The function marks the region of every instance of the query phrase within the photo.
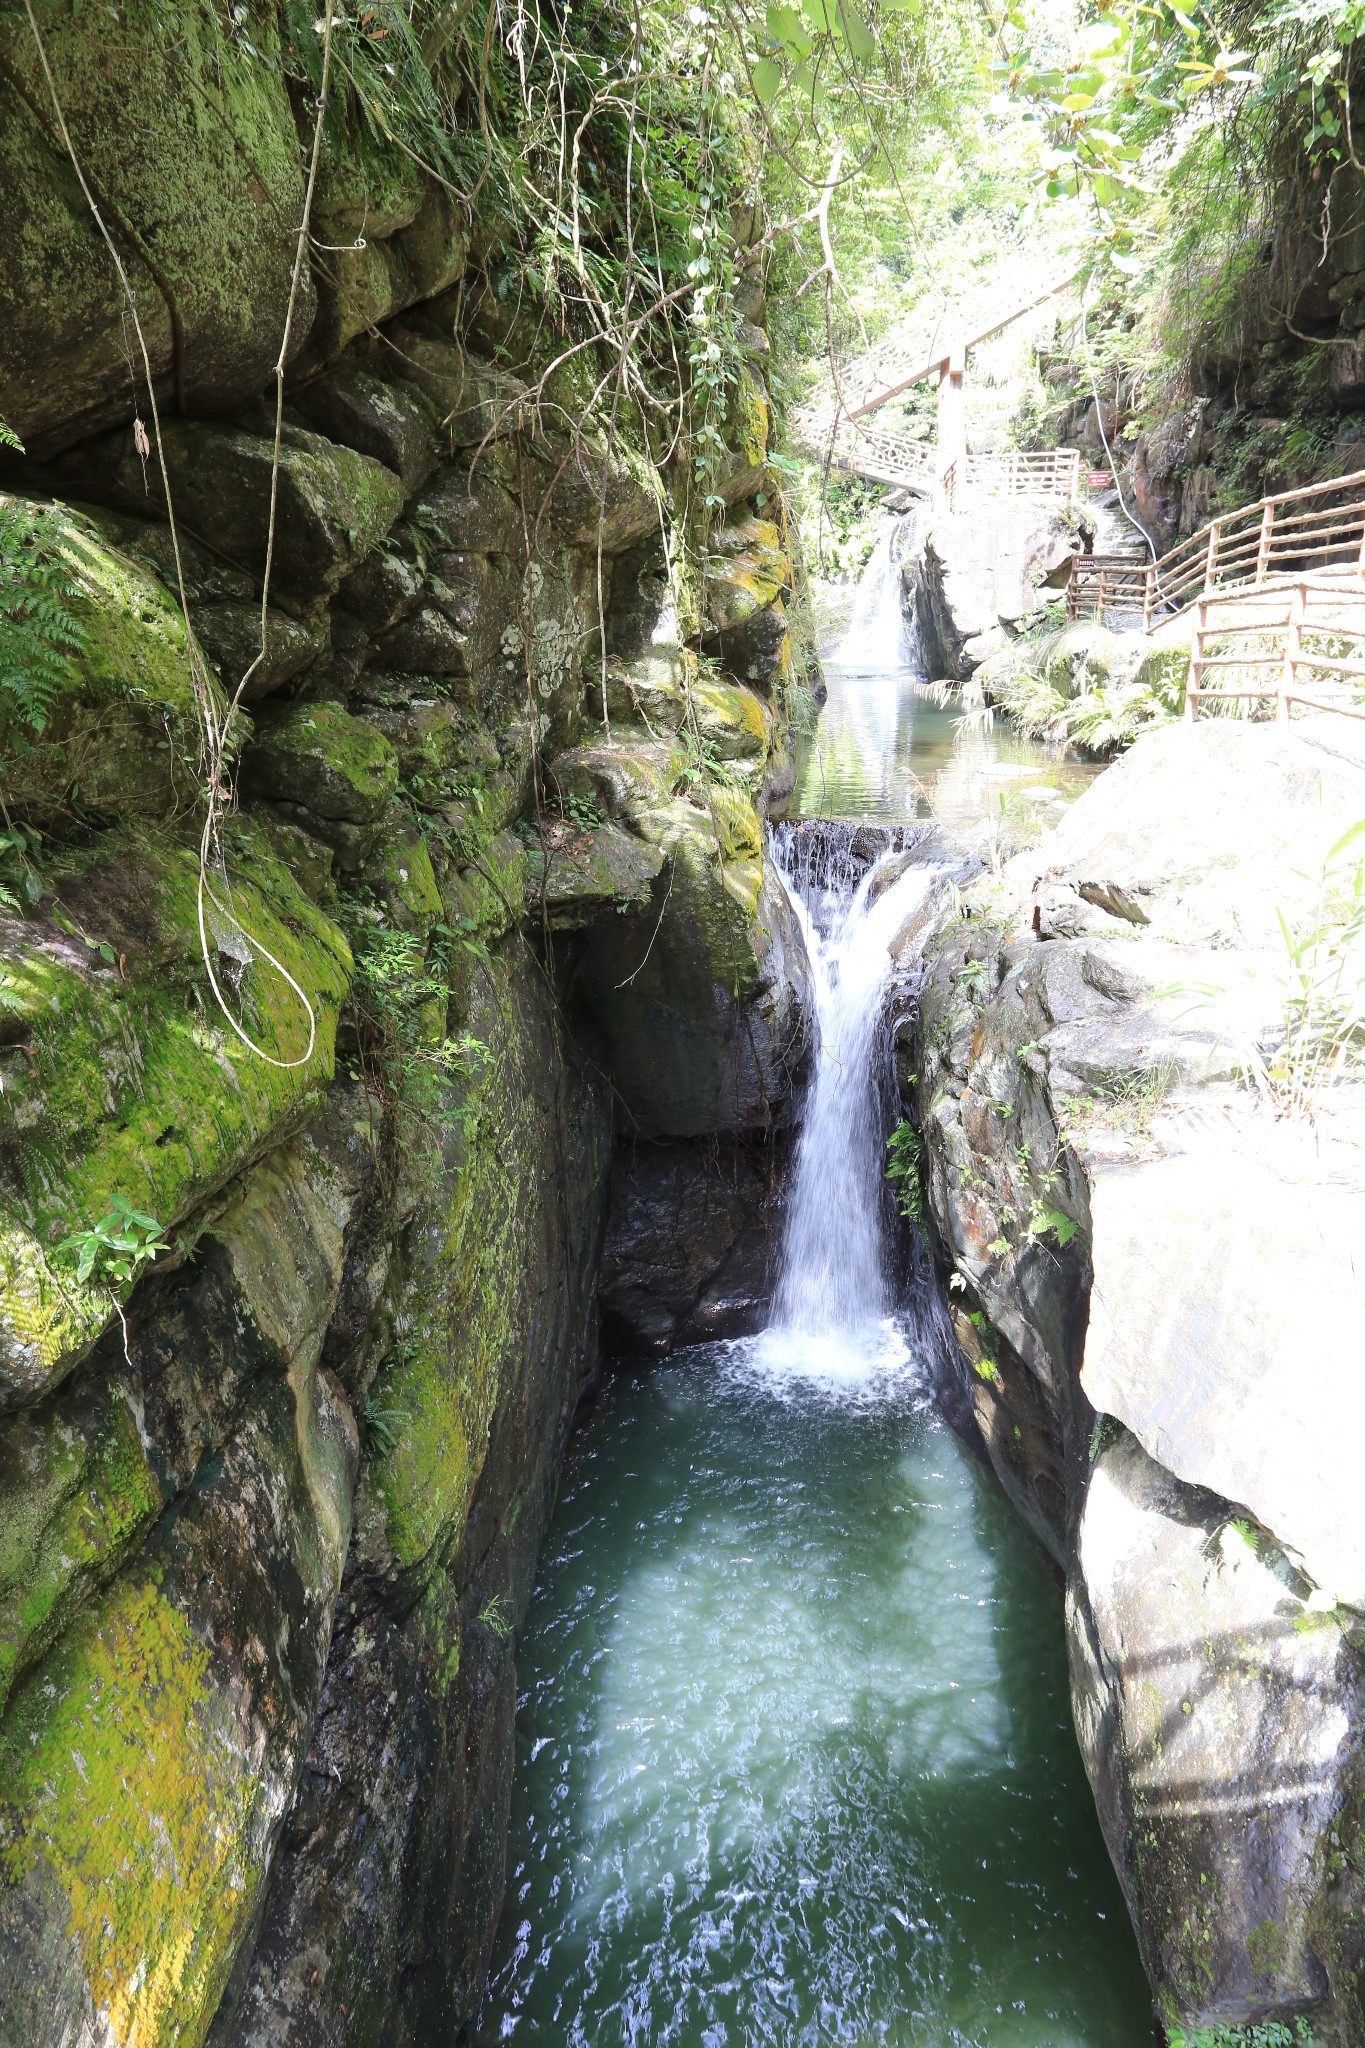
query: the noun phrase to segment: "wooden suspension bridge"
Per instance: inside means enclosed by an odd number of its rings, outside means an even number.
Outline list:
[[[1081,458],[1078,450],[1062,449],[1037,453],[968,454],[966,434],[967,371],[969,352],[1071,287],[1075,274],[1057,282],[983,329],[942,342],[897,333],[842,366],[815,401],[794,417],[797,439],[837,470],[935,500],[951,510],[980,497],[1074,497],[1079,489]],[[938,380],[937,441],[930,445],[869,424],[870,414],[929,377]]]

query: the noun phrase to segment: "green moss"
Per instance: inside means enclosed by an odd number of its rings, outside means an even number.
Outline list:
[[[57,1246],[69,1233],[90,1227],[107,1214],[115,1191],[168,1227],[229,1177],[314,1101],[332,1073],[336,1015],[349,982],[350,956],[341,933],[302,892],[259,831],[238,820],[225,881],[214,885],[206,904],[206,927],[216,972],[255,1048],[242,1041],[216,1006],[198,955],[196,856],[189,850],[128,836],[71,897],[99,927],[115,965],[48,922],[12,927],[0,951],[0,1014],[8,1037],[25,1039],[25,1063],[0,1098],[0,1131],[11,1147],[16,1170],[0,1210],[0,1377],[31,1394],[53,1378],[110,1318],[110,1301],[102,1289],[79,1288]],[[307,1012],[288,975],[306,997],[316,1017],[311,1052]],[[114,921],[133,912],[138,930],[125,938]]]
[[[294,703],[269,714],[243,760],[242,785],[252,793],[302,804],[322,818],[363,825],[375,822],[392,799],[399,783],[396,751],[384,734],[335,703]]]
[[[751,468],[761,468],[767,457],[771,420],[770,410],[762,389],[748,364],[743,364],[731,401],[729,418],[727,422],[728,436],[732,444]]]
[[[517,1343],[518,1315],[537,1207],[536,1171],[542,1148],[533,1082],[523,1063],[532,1055],[519,1034],[505,963],[495,958],[479,981],[486,994],[469,1021],[489,1053],[463,1104],[462,1156],[416,1227],[415,1262],[402,1303],[395,1351],[375,1393],[376,1404],[404,1415],[394,1445],[379,1458],[375,1474],[392,1549],[404,1565],[417,1565],[448,1534],[461,1529],[482,1461],[507,1359]]]
[[[244,400],[264,383],[278,345],[303,186],[298,139],[283,71],[276,9],[251,6],[248,49],[213,7],[86,9],[41,0],[37,11],[57,90],[95,188],[117,193],[120,212],[157,261],[185,336],[182,369],[190,394]],[[81,418],[82,409],[126,382],[125,309],[97,229],[48,137],[21,113],[0,145],[7,192],[20,198],[0,215],[0,268],[6,277],[9,318],[0,341],[0,378],[24,399],[10,421],[27,442],[36,429]],[[166,299],[143,265],[124,248],[156,371],[170,369],[171,339]],[[22,76],[33,104],[44,105],[45,84],[32,37],[6,33],[6,61]]]
[[[792,570],[778,527],[771,521],[751,518],[719,535],[716,548],[705,564],[704,606],[713,632],[733,630],[760,609],[774,602],[791,582]]]
[[[126,2048],[157,2048],[170,2040],[199,2048],[254,1904],[269,1828],[264,1783],[242,1753],[242,1731],[214,1685],[208,1653],[152,1577],[121,1581],[95,1621],[67,1635],[42,1674],[16,1697],[0,1738],[0,1880],[19,1887],[41,1871],[66,1900],[68,1934],[95,2009],[105,2013],[108,2036]]]
[[[707,673],[694,684],[691,692],[694,715],[703,738],[712,740],[723,758],[756,757],[766,761],[771,742],[771,718],[762,700],[752,691],[741,685],[728,683]]]
[[[85,645],[37,743],[9,751],[0,774],[0,789],[11,806],[47,808],[77,802],[84,810],[159,817],[193,806],[199,785],[202,723],[196,695],[195,672],[218,713],[223,707],[222,691],[193,642],[180,611],[159,579],[142,563],[103,541],[93,523],[72,514],[58,514],[61,548],[76,589],[70,606],[82,625]]]
[[[5,1502],[0,1528],[0,1713],[18,1670],[31,1664],[55,1639],[87,1579],[128,1553],[161,1506],[164,1498],[127,1402],[116,1394],[105,1399],[99,1424],[87,1436],[54,1417],[17,1416],[0,1442],[0,1497]]]

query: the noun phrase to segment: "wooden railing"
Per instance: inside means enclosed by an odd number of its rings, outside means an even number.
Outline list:
[[[1075,449],[1058,449],[1034,453],[1015,451],[969,455],[954,462],[944,474],[944,493],[948,509],[955,510],[970,497],[1053,497],[1074,498],[1079,490],[1081,455]]]
[[[1210,705],[1274,700],[1276,720],[1288,722],[1292,705],[1365,719],[1365,586],[1307,577],[1265,585],[1245,584],[1228,593],[1208,592],[1195,600],[1195,622],[1184,708],[1188,720]],[[1251,673],[1269,670],[1267,679],[1251,682]]]
[[[1200,594],[1219,587],[1262,584],[1268,580],[1312,574],[1336,563],[1365,570],[1365,470],[1348,476],[1266,498],[1218,518],[1150,564],[1114,556],[1078,557],[1073,566],[1067,598],[1068,616],[1150,629],[1154,619],[1184,611]]]

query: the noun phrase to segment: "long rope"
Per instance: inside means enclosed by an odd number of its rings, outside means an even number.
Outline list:
[[[276,420],[262,613],[262,645],[219,720],[192,628],[181,546],[164,446],[154,374],[131,280],[75,149],[32,3],[25,0],[25,9],[60,134],[88,206],[123,287],[141,356],[175,564],[179,602],[188,633],[190,673],[201,721],[206,775],[206,815],[200,844],[196,904],[201,956],[216,1002],[232,1030],[251,1052],[273,1067],[287,1071],[309,1064],[316,1046],[317,1016],[308,996],[281,962],[208,887],[208,864],[215,849],[224,805],[223,765],[228,731],[245,685],[265,655],[268,592],[274,549],[283,418],[283,372],[301,281],[320,160],[334,20],[330,6],[325,15],[322,79],[302,221],[299,229],[284,331],[276,367]],[[208,938],[205,898],[280,974],[302,1004],[309,1022],[307,1049],[298,1059],[278,1060],[256,1043],[232,1014],[215,973]]]

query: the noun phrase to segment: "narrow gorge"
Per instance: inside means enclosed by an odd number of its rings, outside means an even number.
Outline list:
[[[1365,760],[1360,708],[1365,500],[1351,455],[1358,180],[1303,305],[1331,378],[1289,321],[1184,362],[1181,387],[1139,370],[1127,227],[1092,237],[1110,143],[1043,207],[1068,48],[1175,64],[1134,11],[1043,8],[934,23],[902,6],[666,10],[398,0],[322,15],[291,0],[0,4],[0,1855],[0,2048],[469,2048],[504,2040],[701,2048],[1352,2048],[1365,2043],[1365,1540],[1357,1485]],[[1301,262],[1302,225],[1277,186],[1267,274]]]

